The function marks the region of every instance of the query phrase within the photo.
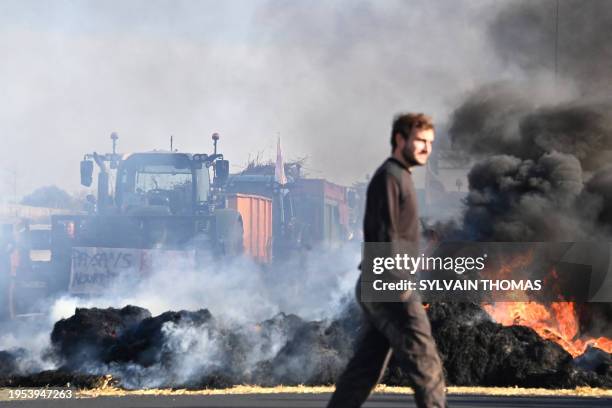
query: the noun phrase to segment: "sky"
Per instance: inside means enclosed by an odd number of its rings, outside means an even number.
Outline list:
[[[211,152],[211,133],[221,134],[220,150],[231,163],[231,171],[239,171],[250,160],[274,160],[279,135],[285,160],[307,157],[305,169],[311,177],[323,177],[345,185],[365,179],[389,153],[389,131],[393,114],[402,111],[422,111],[432,115],[437,124],[443,124],[466,93],[482,83],[515,77],[521,73],[497,57],[489,41],[487,27],[497,14],[500,3],[492,0],[272,1],[139,1],[57,1],[0,0],[0,194],[11,197],[15,179],[19,197],[38,187],[54,184],[70,192],[79,191],[79,162],[85,153],[110,151],[110,132],[118,132],[120,152],[168,149],[171,134],[176,148],[188,152]]]

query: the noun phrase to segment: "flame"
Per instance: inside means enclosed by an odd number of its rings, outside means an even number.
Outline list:
[[[543,338],[556,342],[574,357],[578,356],[584,353],[588,347],[596,347],[612,354],[612,339],[604,337],[595,338],[581,335],[579,320],[575,304],[560,297],[558,301],[545,304],[533,301],[500,302],[482,305],[495,321],[505,326],[520,325],[532,328]],[[508,259],[503,259],[500,265],[486,272],[491,276],[504,279],[530,265],[533,261],[535,256],[532,250],[522,254],[515,254]],[[559,276],[556,268],[551,268],[544,280],[545,284],[555,290]],[[524,299],[524,294],[518,293],[516,299]]]
[[[604,337],[595,338],[589,337],[583,337],[579,335],[579,323],[574,302],[553,302],[548,306],[535,302],[499,302],[499,303],[483,305],[485,309],[493,319],[504,326],[519,325],[530,327],[536,331],[542,338],[554,341],[560,345],[574,357],[578,356],[584,353],[589,346],[596,347],[610,353],[612,352],[612,339]]]

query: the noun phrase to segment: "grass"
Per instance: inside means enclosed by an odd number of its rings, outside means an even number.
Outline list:
[[[314,393],[330,393],[334,391],[334,386],[287,386],[265,387],[241,385],[226,389],[206,389],[198,390],[176,389],[155,389],[125,390],[111,387],[79,391],[78,395],[85,398],[103,396],[148,395],[236,395],[259,394],[271,394],[284,393],[291,394]],[[585,397],[612,397],[612,389],[607,389],[584,387],[580,387],[573,389],[567,389],[555,390],[539,388],[501,387],[452,387],[447,388],[448,395],[478,395],[501,396],[562,396]],[[412,388],[407,387],[394,387],[383,385],[378,385],[373,393],[392,394],[413,394]]]

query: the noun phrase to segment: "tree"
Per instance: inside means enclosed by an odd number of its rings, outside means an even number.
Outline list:
[[[58,208],[65,209],[73,209],[78,207],[77,200],[65,191],[53,185],[54,186],[46,186],[38,188],[21,200],[21,204],[38,207]]]

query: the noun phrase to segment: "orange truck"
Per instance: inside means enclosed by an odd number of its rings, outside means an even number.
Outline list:
[[[250,194],[269,199],[272,203],[272,254],[275,259],[289,258],[296,253],[316,247],[330,247],[354,238],[355,230],[360,225],[354,220],[361,217],[356,212],[354,194],[351,189],[322,179],[313,179],[302,177],[297,172],[289,172],[288,182],[281,186],[275,179],[273,166],[264,165],[257,168],[246,170],[241,173],[230,175],[224,189],[229,193],[242,194]]]
[[[235,193],[227,195],[227,203],[228,207],[234,209],[240,213],[243,221],[243,245],[244,251],[254,259],[262,263],[267,263],[271,261],[272,257],[272,200],[268,198],[260,196],[245,194]]]

